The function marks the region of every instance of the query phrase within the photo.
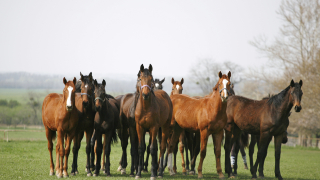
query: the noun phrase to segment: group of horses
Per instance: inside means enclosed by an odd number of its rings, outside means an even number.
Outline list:
[[[152,64],[146,69],[142,64],[137,75],[136,92],[114,97],[105,93],[106,83],[104,79],[101,84],[94,80],[91,73],[85,76],[80,73],[81,77],[78,82],[75,77],[72,81],[62,80],[65,86],[62,94],[52,93],[46,96],[43,102],[42,113],[42,118],[46,131],[50,156],[50,176],[55,174],[59,177],[68,177],[68,159],[71,143],[73,139],[73,159],[71,175],[78,174],[77,159],[80,146],[85,131],[86,139],[86,153],[87,157],[86,170],[88,176],[95,176],[99,175],[100,169],[104,169],[105,175],[110,176],[110,159],[111,145],[119,138],[121,142],[122,154],[118,170],[125,175],[127,164],[127,155],[126,151],[130,137],[131,170],[130,175],[140,179],[142,171],[148,171],[148,158],[151,153],[151,179],[163,177],[164,170],[167,165],[170,175],[174,175],[176,171],[176,158],[179,140],[182,159],[182,173],[186,175],[189,168],[189,160],[188,155],[190,151],[191,167],[189,174],[195,174],[195,165],[197,156],[200,152],[200,160],[198,168],[198,178],[203,178],[202,167],[206,152],[207,142],[210,135],[212,136],[216,161],[216,167],[219,178],[224,178],[222,171],[220,158],[222,142],[225,136],[224,148],[225,152],[225,172],[230,177],[236,176],[237,164],[233,166],[235,172],[231,172],[230,153],[233,143],[236,155],[240,147],[239,138],[243,142],[248,141],[248,134],[251,134],[253,147],[256,141],[258,145],[257,159],[254,165],[251,150],[250,153],[250,170],[253,178],[257,178],[256,172],[259,165],[259,176],[264,178],[263,167],[270,141],[274,136],[275,150],[275,175],[278,179],[282,179],[280,172],[280,162],[281,144],[286,137],[286,130],[289,124],[289,117],[292,107],[297,112],[301,111],[302,81],[296,83],[292,80],[289,86],[278,94],[259,100],[253,100],[240,96],[235,95],[231,82],[231,71],[226,74],[218,73],[219,80],[213,88],[211,93],[203,97],[191,97],[182,93],[184,78],[177,82],[172,78],[172,91],[170,96],[161,88],[164,80],[154,79],[152,74],[153,70]],[[57,135],[56,154],[56,165],[54,169],[52,154],[53,141]],[[148,131],[150,137],[148,146],[146,149],[145,136]],[[144,161],[144,153],[147,148],[147,154],[146,161]],[[186,164],[184,160],[184,148],[186,152]],[[158,158],[158,149],[161,150]],[[102,163],[101,156],[103,150]],[[174,164],[172,163],[174,154]]]

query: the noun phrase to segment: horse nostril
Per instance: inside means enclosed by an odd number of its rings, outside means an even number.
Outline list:
[[[295,110],[296,112],[300,112],[302,108],[301,106],[295,106]]]
[[[145,99],[145,100],[149,98],[149,94],[146,94],[142,93],[143,99]]]
[[[85,106],[89,105],[88,104],[88,101],[84,101],[83,104]]]

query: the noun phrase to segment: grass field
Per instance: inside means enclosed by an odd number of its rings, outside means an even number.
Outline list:
[[[0,143],[0,170],[0,179],[56,179],[56,176],[49,176],[49,155],[46,141],[11,141],[7,142],[2,140]],[[298,179],[302,180],[311,179],[320,179],[320,151],[315,149],[295,148],[283,146],[282,150],[280,167],[282,175],[284,179]],[[207,155],[205,159],[203,169],[204,179],[217,179],[218,177],[216,171],[212,141],[210,138],[209,141],[207,151]],[[111,171],[112,177],[108,178],[107,179],[134,179],[126,175],[122,175],[116,171],[121,155],[121,149],[120,142],[112,146],[111,159]],[[78,169],[80,174],[76,176],[70,176],[69,179],[106,179],[105,174],[102,174],[98,177],[87,177],[85,171],[85,144],[83,141],[79,154],[79,160]],[[274,174],[274,148],[272,143],[269,148],[264,171],[266,178],[264,179],[275,179]],[[179,153],[178,155],[178,166],[178,174],[173,177],[169,176],[167,169],[164,175],[164,179],[197,179],[197,176],[182,176],[181,171],[181,158]],[[252,179],[249,170],[244,170],[241,157],[239,155],[239,167],[237,179]],[[142,179],[150,179],[150,173],[142,173]],[[222,151],[222,167],[224,173],[224,151]],[[69,158],[69,167],[68,171],[70,174],[72,157]],[[130,166],[127,167],[127,172],[130,172]],[[28,134],[20,134],[23,136],[31,136]],[[39,136],[39,134],[33,134],[32,136]],[[130,145],[127,150],[129,153]],[[128,158],[129,164],[131,158]],[[246,161],[249,161],[248,156]],[[256,158],[256,152],[254,156]],[[198,166],[199,159],[197,163]]]

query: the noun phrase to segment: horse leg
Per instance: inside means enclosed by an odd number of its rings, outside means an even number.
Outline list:
[[[200,130],[200,140],[201,144],[200,157],[200,161],[198,167],[198,178],[203,178],[202,171],[202,167],[204,159],[206,155],[206,150],[208,138],[208,133],[207,129],[203,129],[205,130]]]
[[[283,134],[279,134],[281,135],[274,136],[275,153],[275,177],[276,177],[280,180],[282,180],[283,179],[280,172],[280,160],[281,150],[281,146],[283,138]]]
[[[224,135],[224,131],[222,129],[220,132],[212,135],[213,142],[214,146],[214,150],[216,161],[216,166],[217,172],[218,174],[220,179],[223,179],[224,177],[223,172],[222,174],[221,161],[220,162],[221,154],[221,143]]]
[[[121,133],[120,137],[121,135],[121,140],[122,154],[121,163],[119,168],[118,169],[120,168],[121,174],[126,174],[127,160],[127,154],[126,150],[128,145],[128,139],[129,135],[128,133],[128,129],[129,128],[125,127],[122,129],[121,127],[120,133]]]
[[[64,147],[64,134],[63,130],[59,128],[57,131],[57,140],[56,151],[58,156],[57,157],[57,164],[59,164],[55,167],[58,167],[56,174],[59,177],[57,178],[61,178],[63,175],[63,160],[65,152]]]
[[[138,160],[138,141],[136,129],[135,127],[129,127],[130,139],[131,149],[130,147],[131,159],[131,169],[130,176],[133,177],[134,177],[134,172],[136,171],[137,174]],[[128,142],[127,143],[128,145]]]
[[[179,148],[182,160],[182,174],[185,175],[186,175],[185,161],[184,158],[184,148],[186,148],[186,157],[188,153],[186,144],[185,139],[185,131],[183,131],[180,135],[179,142],[180,140],[180,144]]]
[[[107,177],[110,177],[111,176],[110,171],[110,156],[111,148],[112,132],[113,134],[112,130],[109,130],[108,133],[105,134],[104,139],[105,137],[104,143],[105,141],[105,150],[104,148],[105,153],[102,153],[106,156],[102,158],[106,158],[106,160],[104,164],[105,166],[105,175],[106,173]]]
[[[86,151],[87,159],[86,168],[87,176],[92,176],[92,174],[90,168],[90,160],[91,144],[91,139],[93,132],[93,130],[91,129],[89,130],[87,130],[86,133]]]
[[[179,137],[182,131],[182,128],[177,124],[175,124],[172,136],[171,137],[171,138],[168,149],[168,168],[170,175],[174,175],[175,174],[173,170],[172,159],[172,157],[173,151],[179,139]]]
[[[263,165],[265,158],[267,154],[267,152],[268,146],[272,138],[273,137],[269,135],[267,131],[265,134],[261,134],[259,142],[258,149],[257,157],[256,161],[254,165],[250,170],[252,175],[252,179],[256,179],[257,177],[257,175],[256,175],[258,164],[259,166],[259,177],[264,177],[263,170]]]
[[[253,157],[255,144],[257,143],[256,136],[257,135],[251,135],[251,141],[249,147],[249,153],[250,165],[250,169],[254,168],[253,167]]]
[[[156,126],[149,130],[151,137],[149,138],[153,139],[151,141],[150,152],[152,160],[151,165],[151,179],[155,179],[156,175],[157,177],[158,163],[158,157],[157,159],[158,151],[157,153],[158,149],[157,138],[156,138],[158,133],[159,127]]]
[[[231,151],[231,165],[232,165],[234,170],[233,175],[236,176],[237,176],[237,171],[238,165],[237,163],[239,150],[240,148],[240,138],[238,138],[233,144]]]
[[[46,127],[45,129],[46,131],[46,135],[48,142],[48,149],[50,156],[50,171],[49,175],[52,176],[50,175],[54,175],[54,170],[53,166],[54,167],[52,155],[53,145],[52,139],[53,141],[53,135],[54,137],[55,133],[56,132],[52,131]]]
[[[170,121],[166,121],[168,122],[164,124],[161,129],[161,132],[158,133],[161,133],[161,138],[158,139],[161,139],[160,146],[160,151],[159,172],[158,177],[161,178],[163,177],[163,172],[165,168],[164,167],[164,156],[167,146],[168,136],[169,138],[171,128],[170,127]]]
[[[78,152],[80,148],[79,141],[80,141],[79,138],[80,134],[78,133],[77,132],[73,139],[73,148],[72,150],[73,154],[73,158],[72,167],[71,174],[72,176],[78,173],[75,172],[79,172],[77,170],[77,164]]]
[[[65,151],[65,161],[63,165],[64,165],[63,170],[63,175],[64,177],[68,177],[68,171],[67,173],[68,167],[68,159],[70,152],[70,147],[72,139],[74,138],[76,134],[76,130],[75,130],[71,131],[71,132],[67,134],[66,144]]]
[[[195,169],[196,159],[198,155],[200,152],[200,133],[198,132],[196,133],[195,134],[195,135],[193,139],[193,146],[194,144],[193,150],[194,154],[193,152],[193,157],[191,163],[191,169],[189,173],[191,175],[195,175]]]
[[[136,179],[140,178],[141,177],[141,173],[143,164],[143,158],[145,150],[145,131],[143,127],[142,127],[137,123],[136,122],[136,126],[139,143],[138,148],[139,159],[138,157],[138,171],[136,175]]]
[[[185,132],[184,137],[184,145],[186,154],[186,158],[185,165],[186,163],[185,170],[186,171],[185,175],[187,175],[187,173],[189,170],[189,142],[186,134],[186,130]]]
[[[248,169],[246,158],[246,154],[244,145],[241,143],[240,144],[240,150],[242,157],[244,165],[244,169]]]
[[[95,148],[96,134],[94,129],[93,134],[90,141],[91,146],[90,155],[90,170],[93,171],[94,169],[94,164],[95,158],[94,160],[95,156]]]
[[[96,160],[96,164],[95,171],[93,175],[94,176],[98,176],[100,171],[101,162],[102,146],[102,134],[96,132],[96,157],[97,155]]]
[[[177,173],[176,158],[178,150],[178,146],[179,142],[178,140],[177,142],[174,149],[173,156],[174,154],[173,159],[173,169],[174,173]]]
[[[101,166],[101,170],[104,171],[105,169],[105,156],[106,142],[106,134],[104,134],[102,135],[103,139],[102,154],[101,158],[102,156]]]
[[[149,132],[149,143],[146,150],[147,151],[146,154],[146,159],[144,163],[144,167],[143,172],[148,172],[148,162],[150,153],[151,139],[152,141],[151,136]]]

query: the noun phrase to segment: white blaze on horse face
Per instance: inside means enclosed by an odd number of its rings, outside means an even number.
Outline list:
[[[74,88],[70,86],[66,89],[68,89],[68,94],[67,103],[67,107],[71,107],[72,106],[71,101],[71,94],[73,89]]]
[[[158,89],[159,85],[157,82],[155,85]]]
[[[176,88],[178,91],[180,86],[178,84],[177,86],[176,84]]]
[[[224,91],[224,96],[226,99],[227,95],[226,86],[229,81],[225,79],[224,79],[222,83],[223,83],[223,88],[225,88]]]
[[[85,85],[85,88],[89,87],[87,86],[89,85]]]

